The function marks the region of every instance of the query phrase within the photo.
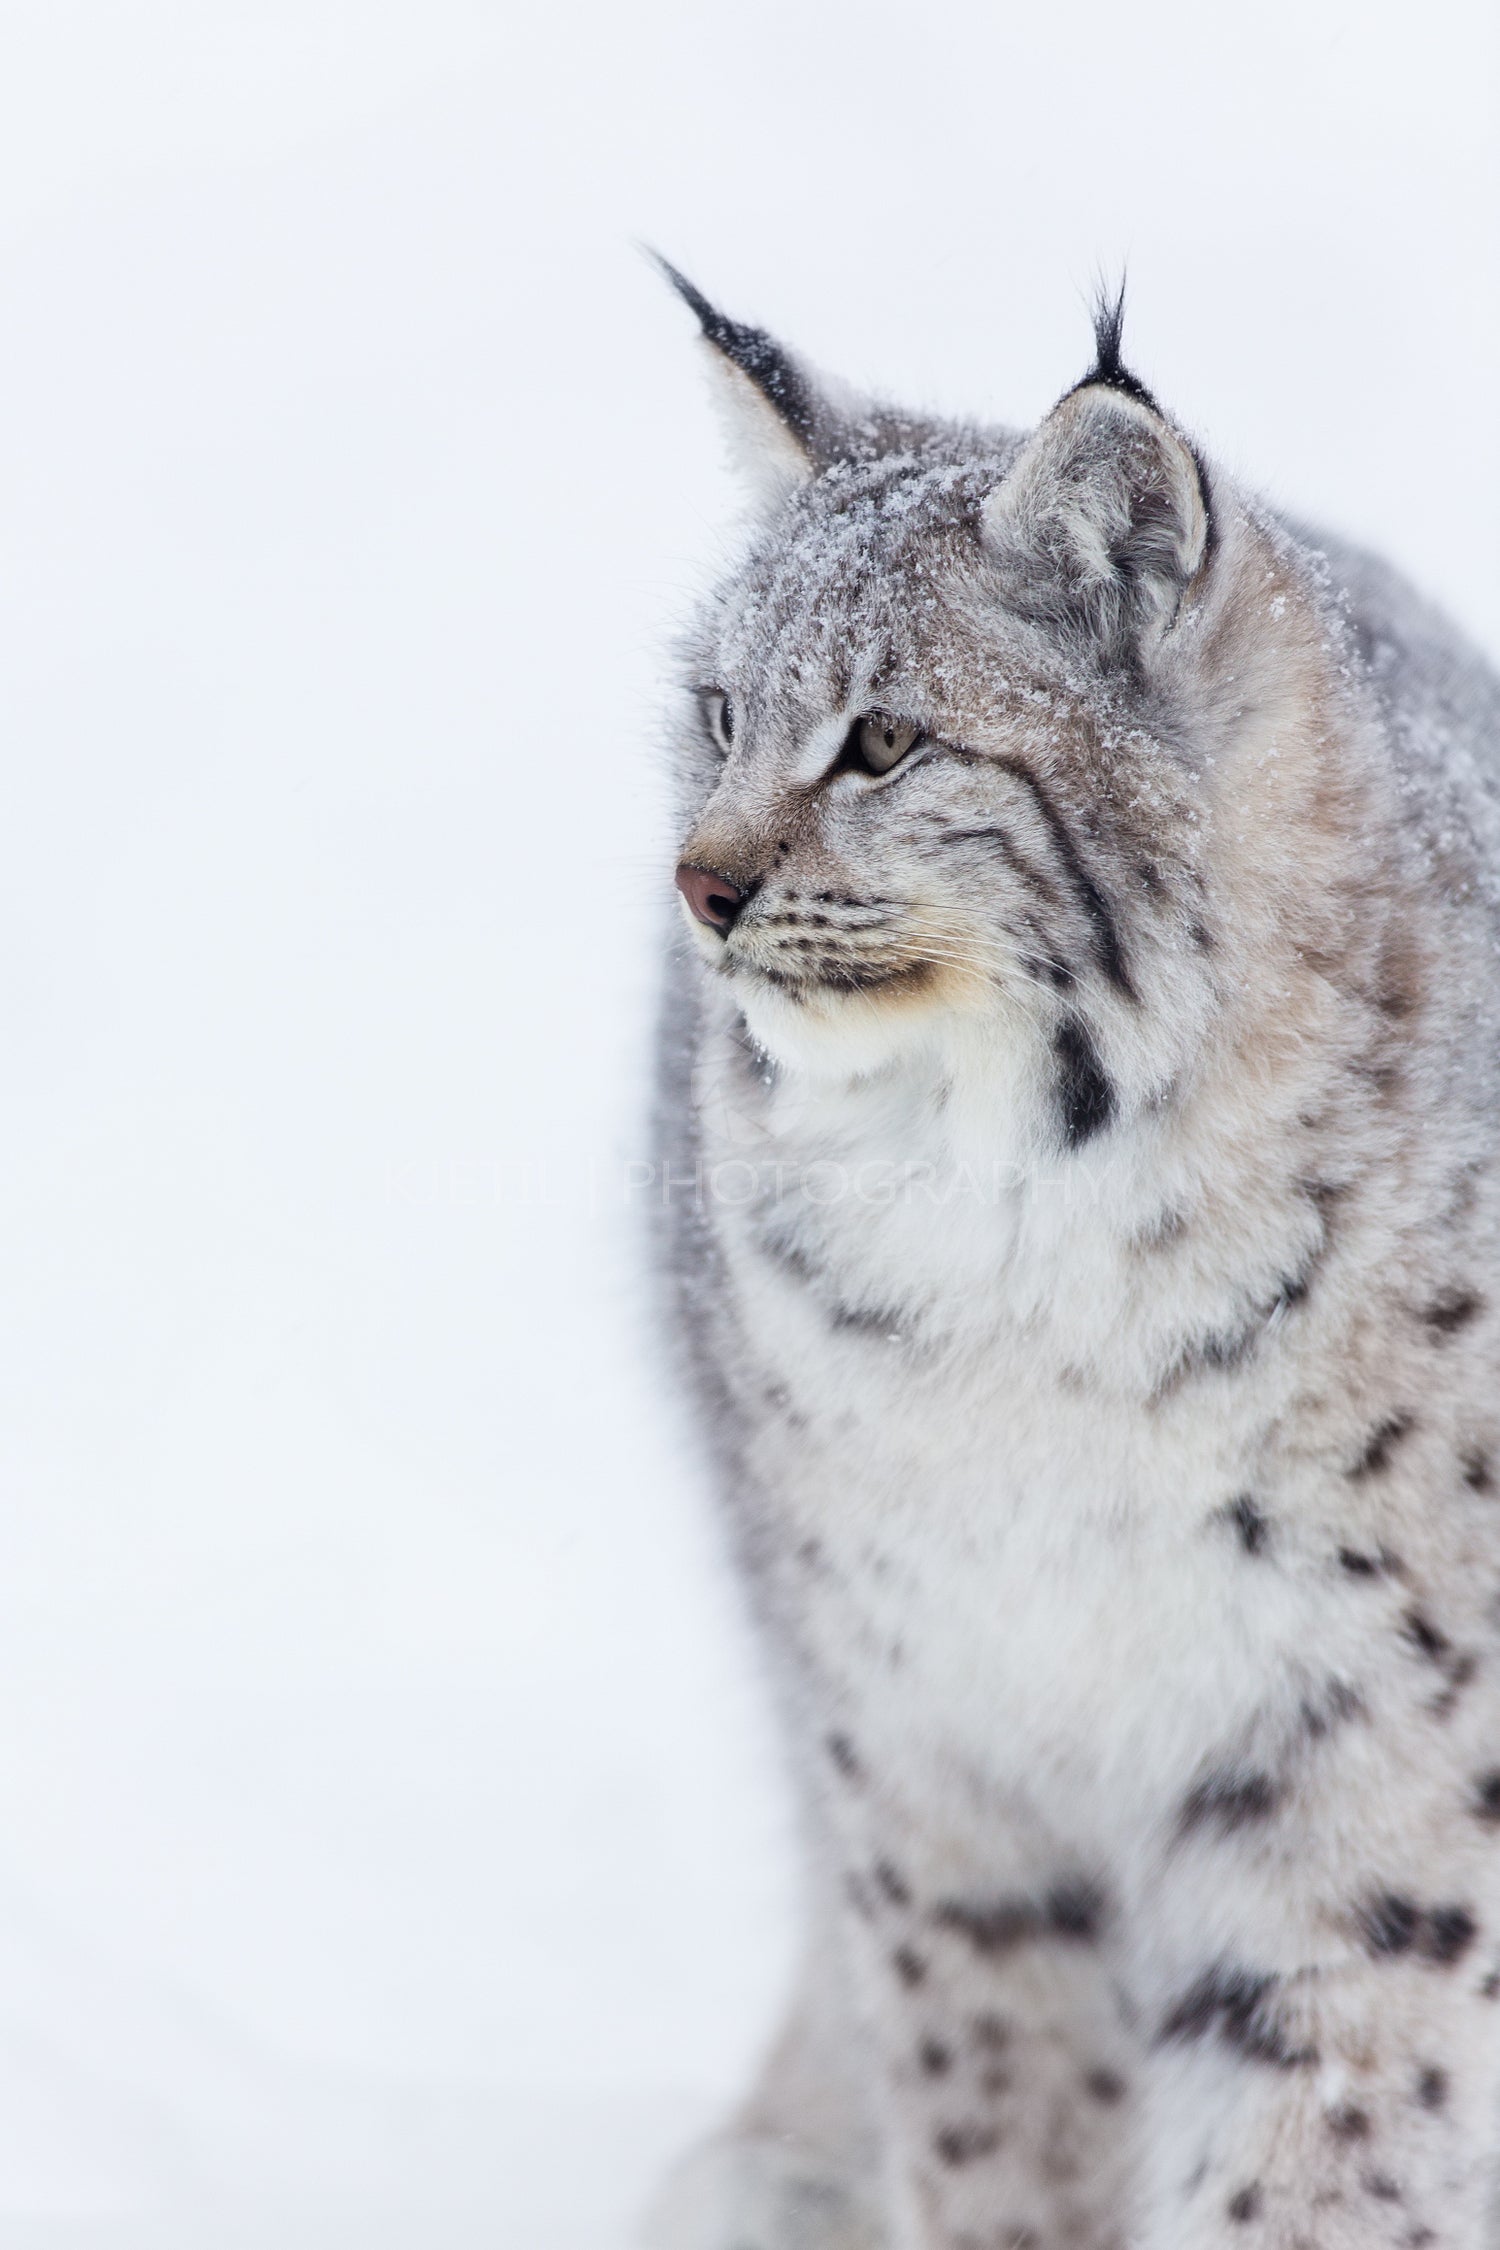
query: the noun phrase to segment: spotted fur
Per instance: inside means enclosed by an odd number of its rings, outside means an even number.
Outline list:
[[[741,2114],[676,2176],[648,2228],[654,2250],[1204,2250],[1236,2242],[1287,2250],[1476,2250],[1483,2237],[1500,2056],[1500,1512],[1493,1467],[1499,1440],[1500,684],[1383,565],[1280,521],[1208,462],[1122,362],[1117,306],[1100,321],[1097,364],[1032,434],[928,422],[849,398],[686,286],[759,483],[742,555],[686,641],[677,747],[682,859],[735,896],[728,934],[684,917],[664,1026],[662,1191],[676,1324],[784,1705],[809,1842],[809,1947],[787,2028]],[[889,773],[862,764],[860,720],[877,711],[921,732]]]

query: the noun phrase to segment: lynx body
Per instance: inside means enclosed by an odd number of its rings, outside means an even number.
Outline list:
[[[684,928],[666,1013],[663,1087],[676,1318],[780,1696],[806,1821],[809,1942],[789,2025],[742,2115],[684,2165],[648,2226],[651,2250],[1477,2249],[1485,2237],[1500,2078],[1500,685],[1382,565],[1294,534],[1207,464],[1120,361],[1118,307],[1100,317],[1096,367],[1031,436],[918,422],[834,397],[765,335],[726,321],[685,283],[762,495],[748,550],[687,645],[679,747]]]

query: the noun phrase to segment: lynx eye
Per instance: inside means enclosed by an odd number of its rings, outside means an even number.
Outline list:
[[[851,764],[877,775],[888,773],[908,755],[923,739],[922,730],[913,723],[878,710],[862,717],[853,727],[845,753]]]
[[[725,692],[714,689],[706,689],[701,692],[702,707],[709,730],[719,750],[727,755],[732,744],[734,732],[734,713],[732,701]]]

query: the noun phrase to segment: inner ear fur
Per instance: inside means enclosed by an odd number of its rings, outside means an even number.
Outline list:
[[[698,346],[707,366],[713,399],[733,468],[756,496],[771,506],[812,477],[818,464],[809,433],[787,416],[760,383],[706,334]]]
[[[1210,550],[1210,512],[1203,471],[1192,449],[1150,400],[1107,382],[1088,382],[1065,397],[1042,424],[982,509],[985,542],[1005,581],[1010,606],[1082,638],[1106,661],[1127,661],[1171,628],[1187,589],[1205,566]]]

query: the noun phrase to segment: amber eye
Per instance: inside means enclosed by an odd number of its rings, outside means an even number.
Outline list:
[[[855,723],[846,746],[845,757],[850,764],[877,775],[888,773],[923,740],[922,728],[881,710],[867,714]]]
[[[727,694],[716,689],[706,689],[701,692],[701,702],[706,722],[716,745],[722,753],[727,754],[732,744],[734,732],[734,714],[732,702]]]

